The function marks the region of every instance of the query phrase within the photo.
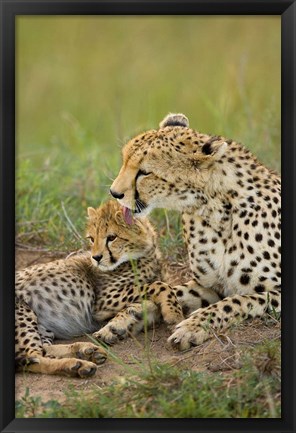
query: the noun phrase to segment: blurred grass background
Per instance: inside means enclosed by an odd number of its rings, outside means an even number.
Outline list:
[[[280,171],[280,18],[271,16],[218,17],[212,16],[70,17],[46,16],[23,16],[16,19],[16,148],[17,152],[16,195],[17,241],[19,245],[38,245],[51,249],[72,250],[84,244],[80,235],[83,231],[86,205],[96,206],[108,197],[109,186],[120,168],[120,149],[127,139],[140,131],[155,127],[168,112],[184,112],[189,118],[191,126],[199,131],[222,135],[242,142],[270,167]],[[162,210],[153,213],[158,229],[163,230],[167,223]],[[169,223],[177,234],[179,229],[179,216],[170,212]],[[172,243],[182,243],[178,234],[163,238],[164,248]]]

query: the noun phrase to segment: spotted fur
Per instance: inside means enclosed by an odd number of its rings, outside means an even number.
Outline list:
[[[156,233],[147,218],[139,219],[132,225],[127,225],[124,220],[121,208],[116,201],[109,201],[98,209],[88,208],[87,236],[91,243],[91,252],[44,264],[33,266],[16,273],[16,325],[15,330],[16,360],[17,366],[26,367],[27,371],[52,374],[63,374],[84,377],[94,375],[97,365],[105,361],[106,353],[104,349],[91,343],[78,342],[66,345],[51,345],[54,338],[65,339],[91,332],[95,338],[111,344],[127,336],[143,329],[145,320],[149,326],[161,316],[167,324],[172,325],[183,319],[182,310],[177,300],[175,292],[166,284],[156,280],[160,278],[160,255],[156,242]],[[107,325],[102,327],[102,322],[112,319]]]
[[[159,129],[151,130],[132,138],[123,148],[123,165],[110,190],[123,207],[134,210],[135,216],[147,215],[155,208],[175,209],[182,212],[183,229],[192,273],[192,281],[177,288],[177,295],[190,299],[195,296],[200,308],[179,324],[170,338],[170,342],[181,349],[203,342],[211,333],[204,327],[205,322],[214,330],[225,329],[234,320],[263,315],[269,307],[280,312],[281,268],[281,181],[279,175],[264,166],[241,143],[221,137],[201,133],[189,127],[188,119],[181,114],[167,116],[161,123]],[[202,305],[200,295],[206,293],[219,295],[223,299],[211,305]]]

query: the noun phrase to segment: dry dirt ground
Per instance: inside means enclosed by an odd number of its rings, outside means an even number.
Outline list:
[[[174,351],[167,345],[166,341],[170,334],[170,330],[163,324],[148,332],[148,338],[142,333],[136,337],[120,342],[111,348],[112,353],[122,361],[115,360],[112,356],[98,370],[95,376],[87,380],[83,379],[27,373],[17,373],[15,384],[16,400],[22,399],[28,387],[31,396],[40,396],[44,402],[53,399],[62,402],[65,397],[64,392],[68,390],[70,386],[77,390],[85,391],[95,387],[101,388],[122,377],[131,369],[135,370],[148,363],[148,359],[146,347],[152,360],[156,360],[196,371],[224,371],[229,373],[234,369],[239,368],[240,357],[245,348],[267,340],[280,338],[280,322],[270,320],[268,325],[262,320],[257,319],[250,323],[241,324],[230,330],[225,335],[220,335],[189,351],[180,353]],[[38,263],[47,262],[56,258],[53,254],[41,253],[43,252],[17,250],[16,261],[16,268],[20,269]],[[176,284],[187,279],[187,270],[180,264],[174,263],[175,273],[172,283]],[[89,341],[87,336],[75,339],[81,341]]]

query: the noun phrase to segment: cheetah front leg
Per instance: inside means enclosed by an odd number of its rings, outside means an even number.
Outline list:
[[[160,281],[156,281],[156,282],[139,287],[140,294],[144,299],[148,299],[152,301],[160,307],[162,317],[165,322],[169,325],[174,325],[178,323],[184,319],[182,308],[181,304],[178,301],[177,296],[175,290],[171,286],[166,283]]]
[[[145,325],[149,327],[158,321],[161,317],[159,309],[153,301],[144,301],[141,303],[134,303],[130,305],[122,311],[117,314],[110,322],[98,331],[93,334],[93,337],[110,345],[131,335],[135,335],[144,329]]]
[[[192,280],[182,285],[174,286],[173,288],[176,294],[179,303],[182,307],[183,313],[187,316],[193,312],[200,308],[206,307],[217,302],[221,299],[217,293],[213,289],[209,288],[204,288],[199,285],[196,281]]]
[[[48,356],[56,358],[76,358],[86,360],[91,362],[97,365],[99,365],[105,362],[107,357],[107,352],[101,347],[88,342],[77,342],[70,344],[64,344],[44,345],[45,356]]]
[[[121,311],[106,325],[98,331],[93,334],[94,337],[109,344],[113,344],[119,340],[124,338],[129,334],[135,334],[144,328],[145,320],[149,326],[161,317],[168,325],[172,326],[178,323],[184,319],[182,308],[178,300],[174,289],[167,284],[157,280],[156,282],[132,287],[132,293],[129,294],[129,304]],[[104,310],[93,313],[95,318],[97,313],[98,321],[104,317]]]
[[[18,367],[22,367],[24,371],[35,373],[39,373],[55,375],[61,375],[75,377],[79,377],[84,378],[92,376],[96,373],[98,367],[94,363],[84,360],[79,360],[75,358],[63,358],[59,359],[53,358],[53,359],[46,357],[36,355],[34,358],[24,358],[22,364],[20,362]]]
[[[191,314],[191,316],[177,325],[173,334],[169,337],[168,341],[175,347],[180,350],[184,350],[188,349],[192,346],[199,345],[209,338],[215,332],[227,329],[233,323],[250,318],[261,317],[269,308],[277,312],[281,312],[281,299],[280,292],[276,291],[270,291],[258,294],[250,295],[235,295],[224,299],[216,303],[205,308],[202,308]]]

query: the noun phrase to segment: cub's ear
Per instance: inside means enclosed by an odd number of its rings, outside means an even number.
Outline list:
[[[170,113],[160,122],[159,127],[162,128],[163,128],[167,126],[174,126],[189,127],[189,121],[187,117],[184,114],[180,113],[176,114],[172,113]]]
[[[123,210],[121,209],[116,211],[115,210],[114,216],[115,222],[120,226],[125,226],[126,222],[125,224],[123,213]]]
[[[201,150],[204,155],[213,156],[215,160],[216,159],[219,159],[225,152],[228,146],[227,142],[226,142],[222,140],[218,137],[213,137],[209,140],[203,145]]]
[[[87,213],[89,218],[95,218],[96,214],[96,210],[94,208],[90,207],[87,208]]]

